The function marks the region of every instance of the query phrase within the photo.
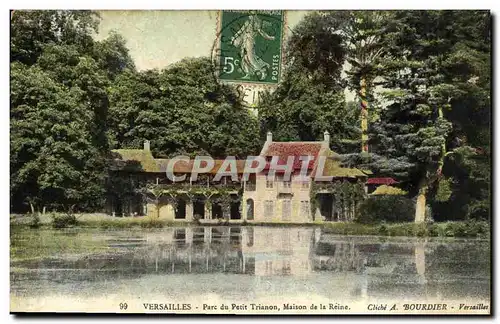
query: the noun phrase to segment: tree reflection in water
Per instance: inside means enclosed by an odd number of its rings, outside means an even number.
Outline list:
[[[358,297],[406,294],[410,291],[415,294],[439,296],[450,294],[482,296],[489,296],[489,253],[488,242],[460,241],[438,241],[418,239],[393,239],[370,237],[354,237],[326,235],[319,228],[305,227],[252,227],[222,226],[218,227],[180,227],[134,233],[133,237],[125,231],[109,231],[102,238],[112,251],[72,257],[59,256],[38,260],[13,261],[10,266],[24,271],[11,271],[12,290],[17,291],[30,290],[26,283],[36,281],[36,288],[57,283],[79,283],[139,278],[149,275],[209,275],[219,274],[245,276],[249,289],[285,289],[281,282],[287,278],[293,278],[285,284],[291,289],[300,283],[302,288],[333,296],[339,287]],[[475,284],[467,285],[472,279]],[[194,277],[185,280],[199,280]],[[49,230],[47,235],[54,235]]]

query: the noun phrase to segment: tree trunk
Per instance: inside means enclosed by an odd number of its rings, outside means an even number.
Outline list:
[[[421,223],[425,221],[426,200],[426,196],[428,188],[428,185],[426,181],[423,181],[421,185],[420,184],[419,192],[417,197],[415,215],[415,223]]]
[[[361,112],[360,116],[361,120],[361,129],[362,133],[361,138],[361,152],[368,152],[368,103],[366,95],[366,80],[364,76],[362,76],[360,82],[360,100]]]
[[[160,217],[160,208],[159,199],[157,196],[155,200],[156,210],[156,214],[157,214],[156,218],[159,219]]]

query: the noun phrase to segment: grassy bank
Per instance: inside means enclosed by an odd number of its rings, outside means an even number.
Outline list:
[[[157,228],[181,226],[222,226],[226,225],[239,226],[314,226],[323,228],[324,232],[331,234],[346,235],[366,235],[389,236],[428,237],[459,237],[482,238],[489,238],[490,234],[490,227],[488,223],[483,221],[468,221],[433,223],[422,224],[408,223],[393,223],[371,224],[347,223],[338,222],[332,223],[323,223],[319,222],[306,224],[278,222],[241,222],[237,223],[219,222],[207,224],[187,221],[172,221],[146,217],[114,217],[103,214],[80,214],[75,216],[76,223],[72,223],[67,227],[79,227],[100,228],[105,229],[110,228]],[[33,217],[29,215],[11,215],[11,226],[52,228],[54,216],[59,217],[62,215],[47,214],[45,215],[40,215],[39,226],[32,226],[33,221]]]
[[[68,227],[80,227],[103,228],[130,228],[134,227],[151,228],[157,228],[175,226],[185,226],[190,224],[193,222],[181,221],[174,221],[176,222],[147,217],[114,217],[104,214],[95,213],[93,214],[75,214],[76,221],[76,225],[68,224]],[[32,227],[33,221],[33,216],[29,215],[11,215],[10,220],[11,226]],[[66,216],[64,214],[49,213],[39,216],[39,226],[45,228],[49,228],[53,227],[53,223],[54,217],[58,218]]]
[[[41,259],[49,257],[55,257],[59,255],[81,255],[93,253],[98,253],[110,250],[103,241],[95,239],[94,233],[85,231],[78,231],[78,229],[55,230],[50,232],[52,234],[48,236],[46,231],[26,229],[16,227],[11,229],[10,238],[10,255],[11,261],[16,261],[36,259]],[[76,240],[76,234],[78,234],[78,238]]]
[[[322,225],[326,233],[344,235],[367,235],[390,236],[425,237],[459,237],[482,238],[489,238],[490,234],[490,227],[487,222],[471,221],[461,221],[457,222],[449,222],[421,224],[409,223],[366,224],[350,223],[327,223]]]

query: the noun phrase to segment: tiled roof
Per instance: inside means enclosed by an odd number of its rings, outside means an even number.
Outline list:
[[[193,166],[194,160],[190,158],[189,162],[182,161],[180,160],[175,163],[173,173],[191,173]],[[157,166],[160,172],[166,172],[168,164],[171,159],[156,159]],[[225,160],[214,160],[214,167],[207,173],[216,174],[222,165]],[[241,174],[243,172],[245,164],[245,160],[236,160],[236,164],[237,172]],[[230,169],[228,167],[226,170]],[[202,167],[204,166],[202,163]]]
[[[392,178],[388,177],[384,177],[382,178],[371,178],[367,180],[367,184],[378,184],[389,185],[393,184],[398,183],[397,181]]]
[[[294,157],[293,169],[298,170],[301,168],[302,162],[300,159],[301,156],[313,156],[315,159],[309,162],[308,169],[312,169],[322,146],[322,142],[273,142],[269,144],[267,150],[262,154],[267,157],[279,156],[278,165],[286,165],[289,155]],[[269,169],[270,165],[270,161],[266,164],[265,170]]]
[[[112,150],[111,155],[112,160],[111,165],[111,169],[116,170],[137,171],[154,172],[158,172],[158,168],[154,158],[150,151],[139,149],[115,149],[117,150]]]
[[[371,195],[405,195],[408,193],[407,192],[399,188],[394,187],[386,185],[382,185],[378,187]]]
[[[334,157],[328,157],[325,161],[322,176],[331,176],[335,178],[348,178],[367,177],[367,175],[360,170],[356,168],[349,168],[341,167],[339,161]],[[316,176],[317,168],[312,172],[312,176]]]

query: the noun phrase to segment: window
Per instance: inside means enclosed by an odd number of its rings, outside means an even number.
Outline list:
[[[270,200],[266,200],[265,203],[264,208],[265,206],[264,215],[266,219],[270,219],[273,217],[274,211],[274,201]]]
[[[272,261],[267,260],[266,262],[265,260],[265,272],[267,275],[271,275],[273,272],[273,266]]]
[[[246,182],[245,189],[247,191],[254,191],[256,190],[256,186],[254,182]]]
[[[308,189],[309,187],[309,181],[307,180],[303,180],[302,183],[302,189]]]
[[[283,187],[286,188],[291,188],[291,182],[289,181],[284,181],[283,183]]]
[[[266,188],[273,188],[274,180],[271,178],[267,178],[266,181]]]
[[[282,275],[290,275],[291,273],[291,264],[289,260],[283,260],[282,265]]]
[[[254,203],[253,199],[247,199],[247,220],[253,220],[254,218]]]
[[[285,221],[290,221],[291,219],[291,200],[289,199],[284,199],[282,203],[282,220]]]
[[[309,201],[305,200],[306,201],[301,201],[300,209],[301,215],[302,216],[307,216],[308,219],[310,212],[310,210]]]

